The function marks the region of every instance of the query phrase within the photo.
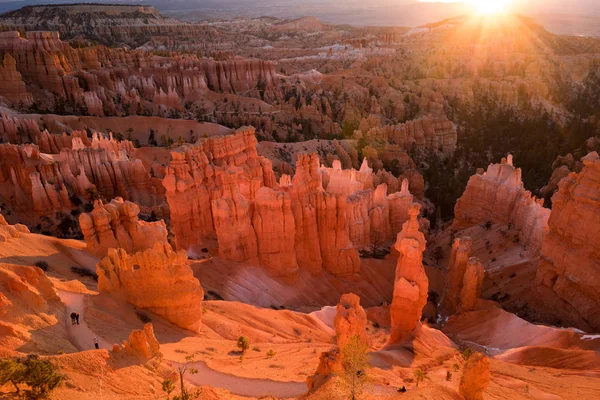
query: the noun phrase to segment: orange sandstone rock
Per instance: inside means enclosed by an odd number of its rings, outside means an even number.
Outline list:
[[[105,256],[109,249],[123,249],[127,254],[153,247],[155,243],[167,243],[167,229],[163,220],[149,223],[138,219],[139,207],[134,203],[125,201],[121,198],[117,198],[105,205],[99,200],[95,202],[93,211],[89,213],[82,213],[78,219],[86,242],[88,251],[99,257]]]
[[[552,198],[553,207],[549,220],[549,232],[544,239],[536,279],[537,290],[544,302],[555,315],[571,325],[600,329],[600,296],[600,157],[595,151],[582,158],[584,166],[580,173],[571,173],[560,182],[558,191]]]
[[[257,191],[254,204],[254,211],[252,222],[257,239],[258,254],[261,266],[265,267],[272,275],[277,276],[296,277],[298,272],[298,266],[294,242],[295,238],[295,222],[291,207],[291,196],[286,192],[277,192],[267,187],[263,187]]]
[[[456,204],[455,209],[455,219],[453,225],[453,230],[459,230],[490,221],[503,224],[511,224],[518,229],[522,241],[537,250],[541,247],[543,237],[547,229],[550,210],[543,207],[543,200],[532,197],[531,193],[525,190],[521,178],[521,169],[513,167],[511,154],[499,164],[491,164],[485,173],[479,173],[471,177],[463,194]]]
[[[360,305],[360,297],[352,293],[342,294],[340,301],[336,307],[336,314],[334,320],[334,325],[336,334],[337,344],[339,348],[343,348],[354,335],[358,336],[360,340],[367,344],[368,338],[366,333],[367,315],[365,311]]]
[[[391,324],[390,337],[390,343],[404,342],[412,337],[414,330],[420,323],[423,307],[427,304],[428,290],[428,279],[423,268],[422,259],[426,244],[425,236],[419,230],[419,223],[417,219],[421,206],[415,202],[409,210],[410,219],[404,223],[402,231],[398,235],[395,247],[400,254],[397,264],[392,303],[390,309]]]
[[[139,308],[146,309],[163,317],[178,326],[198,333],[201,325],[203,290],[188,264],[186,251],[174,252],[168,243],[155,243],[153,247],[129,255],[124,249],[108,249],[108,256],[104,258],[97,264],[98,286],[100,292],[122,294],[128,302]]]
[[[123,347],[128,353],[136,357],[144,360],[148,360],[161,355],[160,350],[160,345],[154,334],[153,326],[150,322],[144,325],[143,330],[133,330],[129,336],[129,340],[124,342]],[[120,351],[120,347],[118,347]]]
[[[483,393],[488,386],[490,381],[490,376],[489,361],[487,357],[480,353],[475,353],[468,359],[463,368],[463,373],[460,381],[459,390],[460,394],[467,400],[483,400]]]

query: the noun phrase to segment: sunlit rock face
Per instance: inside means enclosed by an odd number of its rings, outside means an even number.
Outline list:
[[[101,293],[121,294],[130,303],[139,308],[146,309],[163,317],[178,326],[195,332],[199,331],[201,325],[203,290],[188,264],[187,255],[184,251],[174,252],[168,243],[156,243],[153,247],[130,254],[123,249],[110,248],[108,255],[99,262],[96,268],[98,276],[98,288]]]
[[[537,272],[537,289],[544,301],[556,316],[566,323],[585,328],[600,329],[600,316],[598,312],[600,304],[600,158],[594,151],[582,159],[584,166],[580,173],[571,173],[560,182],[558,191],[552,198],[553,207],[549,220],[549,232],[544,239],[541,252],[541,258]]]
[[[137,219],[140,210],[137,204],[117,198],[105,205],[99,200],[95,202],[93,211],[89,213],[82,213],[79,218],[79,223],[89,252],[99,257],[103,257],[107,254],[109,249],[123,249],[127,254],[153,247],[155,243],[167,243],[167,229],[163,220],[154,222],[147,222]]]
[[[256,153],[256,139],[253,128],[239,128],[233,135],[200,140],[197,144],[180,147],[172,152],[172,160],[167,168],[163,183],[171,212],[171,222],[178,249],[186,249],[201,242],[207,236],[216,233],[214,222],[212,201],[218,202],[224,191],[229,190],[230,204],[235,204],[234,197],[241,202],[240,195],[248,202],[253,200],[258,189],[265,186],[272,187],[276,184],[270,161]],[[235,194],[229,188],[237,187]]]
[[[404,223],[402,230],[397,237],[395,247],[400,254],[397,264],[392,303],[390,309],[391,324],[390,337],[390,343],[406,342],[413,336],[415,328],[420,324],[423,307],[427,304],[428,288],[428,279],[423,266],[423,255],[426,245],[425,237],[419,229],[418,215],[420,211],[420,205],[415,203],[411,207],[409,211],[410,219]]]
[[[521,177],[521,169],[513,167],[512,158],[510,155],[499,164],[491,164],[486,172],[480,171],[470,178],[464,193],[457,202],[455,208],[454,230],[459,230],[490,221],[494,223],[511,224],[518,230],[521,240],[536,250],[540,249],[543,237],[547,229],[550,210],[543,207],[543,199],[537,199],[524,189]]]
[[[386,183],[373,186],[375,175],[365,160],[359,170],[342,170],[340,160],[334,160],[332,169],[319,165],[319,156],[315,154],[298,154],[294,178],[284,175],[276,183],[270,161],[256,154],[256,140],[253,129],[243,127],[233,135],[202,140],[193,146],[184,146],[172,152],[172,160],[163,179],[171,212],[171,224],[178,248],[186,250],[212,237],[217,239],[220,257],[239,262],[256,261],[274,276],[296,279],[299,267],[317,275],[324,270],[338,276],[352,275],[360,271],[358,249],[384,245],[393,238],[394,230],[409,218],[407,211],[412,200],[407,181],[403,181],[401,192],[389,194]]]

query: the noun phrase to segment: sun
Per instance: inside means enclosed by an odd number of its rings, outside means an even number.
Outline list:
[[[468,4],[469,3],[474,6],[478,13],[489,15],[501,13],[505,11],[510,0],[468,0]]]

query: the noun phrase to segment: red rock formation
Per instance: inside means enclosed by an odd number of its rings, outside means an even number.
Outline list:
[[[41,215],[53,215],[56,211],[70,210],[71,204],[66,186],[58,164],[51,158],[40,153],[36,146],[31,145],[17,146],[3,143],[0,147],[0,198],[26,221],[34,221]]]
[[[178,249],[187,249],[198,243],[215,231],[211,202],[221,197],[221,189],[225,174],[232,175],[225,178],[229,185],[238,186],[239,194],[247,201],[253,200],[258,189],[264,186],[272,187],[276,184],[270,161],[263,157],[259,157],[256,151],[256,139],[253,128],[239,128],[234,135],[200,140],[196,145],[181,147],[172,152],[172,160],[166,171],[163,183],[171,212],[171,221]]]
[[[272,64],[268,61],[239,59],[224,61],[200,59],[193,56],[175,57],[166,61],[155,57],[149,52],[93,47],[75,49],[60,40],[59,32],[26,32],[26,38],[22,38],[15,32],[0,32],[0,51],[8,54],[3,76],[7,83],[0,91],[0,95],[31,102],[18,78],[20,73],[24,82],[38,86],[62,100],[84,108],[92,115],[104,115],[104,108],[113,109],[118,101],[127,104],[130,112],[143,106],[158,111],[165,106],[171,109],[181,108],[184,98],[194,91],[209,89],[215,91],[232,93],[241,92],[255,97],[280,98],[279,80]],[[47,100],[42,93],[33,92],[33,99]],[[144,98],[147,102],[143,104],[140,98]]]
[[[466,400],[483,400],[483,393],[488,386],[490,381],[490,376],[489,361],[487,357],[480,353],[475,353],[468,359],[463,368],[463,373],[460,381],[459,392]]]
[[[506,159],[502,159],[501,164],[491,164],[485,173],[478,173],[470,178],[462,197],[457,202],[455,208],[455,219],[453,225],[453,230],[460,230],[489,221],[502,224],[511,224],[516,228],[520,230],[519,234],[522,241],[530,246],[535,250],[539,250],[544,234],[547,230],[547,222],[551,211],[543,207],[543,200],[532,197],[531,193],[525,190],[521,178],[521,169],[513,167],[511,154]]]
[[[544,239],[541,252],[541,259],[538,267],[536,281],[537,291],[551,312],[568,324],[596,330],[600,329],[600,316],[598,312],[600,302],[600,228],[600,157],[594,151],[582,159],[585,168],[578,174],[572,173],[560,182],[558,191],[552,198],[553,208],[548,222],[549,232]]]
[[[482,286],[485,272],[483,266],[476,257],[471,257],[472,251],[472,241],[470,237],[456,238],[453,244],[446,279],[446,284],[442,301],[442,307],[444,311],[450,315],[458,312],[469,311],[473,309],[476,301],[481,295]]]
[[[359,340],[368,344],[368,337],[366,331],[367,319],[367,315],[365,311],[360,305],[360,297],[352,293],[342,294],[340,301],[336,307],[336,314],[334,320],[334,324],[336,335],[337,344],[339,348],[343,348],[353,336],[358,336]]]
[[[66,339],[62,340],[62,335],[67,335],[62,325],[65,315],[65,307],[59,298],[52,282],[41,269],[37,267],[0,263],[0,345],[2,345],[4,354],[12,351],[21,352],[26,348],[30,351],[41,354],[54,353],[61,349],[76,351]]]
[[[474,309],[477,300],[481,297],[483,281],[485,276],[484,268],[477,258],[471,257],[468,262],[466,270],[464,275],[462,289],[460,295],[459,312],[470,311]]]
[[[298,265],[294,243],[296,231],[294,217],[291,207],[291,196],[286,192],[277,192],[264,186],[257,191],[254,203],[254,213],[252,217],[252,225],[256,234],[259,259],[261,266],[265,267],[272,275],[277,276],[296,277],[298,270]]]
[[[222,258],[240,262],[255,258],[258,254],[256,234],[252,225],[251,205],[241,193],[237,183],[238,175],[235,170],[228,170],[221,177],[220,188],[221,196],[211,202],[213,220],[219,246],[219,254]]]
[[[133,356],[141,359],[147,361],[153,358],[161,356],[160,349],[160,345],[154,334],[153,326],[151,323],[147,323],[142,330],[134,330],[130,333],[128,341],[125,341],[122,346],[117,346],[113,348],[113,352],[119,352],[122,350]]]
[[[443,309],[450,314],[454,314],[457,310],[460,303],[461,293],[463,286],[464,277],[470,257],[472,253],[472,241],[470,237],[461,237],[454,240],[452,247],[447,273],[444,297],[442,304]]]
[[[93,211],[89,213],[82,213],[79,218],[80,226],[89,252],[99,257],[104,257],[110,249],[122,249],[128,253],[132,253],[153,247],[155,243],[167,243],[167,229],[163,220],[149,223],[138,219],[140,208],[134,203],[116,197],[109,203],[105,205],[99,200],[95,202]]]
[[[98,288],[101,293],[109,293],[122,294],[128,302],[139,308],[146,309],[163,317],[178,326],[198,333],[201,325],[203,290],[187,262],[187,255],[185,251],[174,252],[167,243],[155,243],[153,247],[129,255],[125,250],[112,248],[108,250],[108,256],[102,259],[97,265],[96,269],[98,276]]]
[[[0,214],[0,243],[5,242],[11,239],[21,237],[21,233],[30,233],[29,229],[24,225],[21,224],[9,225],[6,221],[3,215]]]
[[[391,232],[395,237],[401,230],[403,225],[409,218],[408,212],[413,202],[413,196],[409,191],[408,186],[408,182],[406,179],[402,181],[401,191],[388,195],[389,209],[390,207],[390,216]]]
[[[33,98],[31,94],[26,91],[25,84],[22,80],[22,77],[16,68],[16,61],[10,54],[6,54],[0,67],[0,81],[2,84],[0,87],[0,95],[8,100],[11,104],[15,105],[30,106],[33,102]]]
[[[341,370],[341,355],[339,349],[335,349],[331,351],[321,353],[318,368],[312,376],[307,377],[306,381],[308,389],[311,390],[319,387],[324,384],[331,375]]]
[[[417,219],[421,206],[415,202],[409,211],[410,219],[404,223],[402,230],[398,235],[395,247],[400,253],[396,269],[393,297],[390,309],[391,325],[389,343],[404,342],[411,339],[415,329],[420,323],[423,307],[427,304],[428,290],[428,279],[422,263],[422,258],[426,245],[425,237],[419,230],[419,223]]]

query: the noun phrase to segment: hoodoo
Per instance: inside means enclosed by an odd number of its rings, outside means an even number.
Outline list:
[[[415,329],[420,322],[423,308],[427,302],[428,290],[428,279],[423,266],[423,253],[427,244],[423,234],[419,229],[419,223],[417,219],[421,208],[420,204],[414,203],[409,210],[409,220],[404,223],[402,230],[398,235],[395,247],[400,254],[397,262],[393,294],[393,298],[390,309],[391,322],[390,337],[390,343],[404,342],[411,339]]]

